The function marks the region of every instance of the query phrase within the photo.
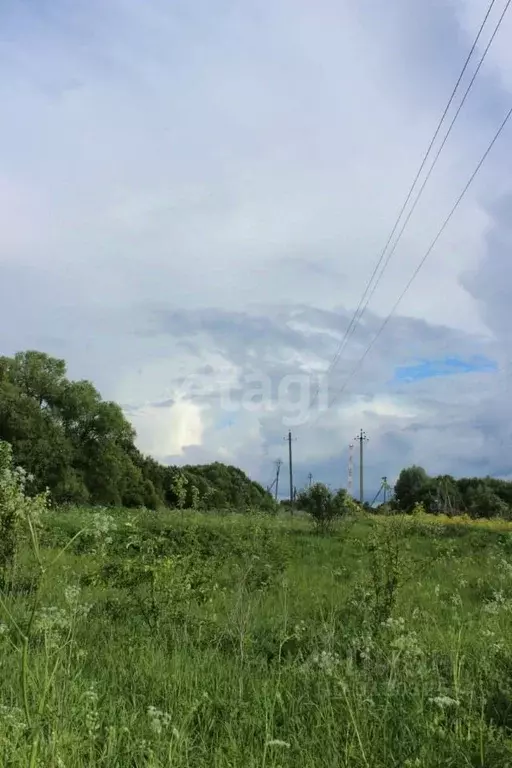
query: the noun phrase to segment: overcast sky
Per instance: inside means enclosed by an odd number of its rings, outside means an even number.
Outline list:
[[[263,0],[24,0],[0,5],[0,354],[35,348],[66,359],[70,377],[92,379],[104,397],[120,402],[137,430],[139,447],[165,463],[221,461],[237,464],[265,484],[271,480],[274,460],[288,457],[284,436],[292,429],[297,487],[303,485],[308,473],[335,486],[346,485],[348,446],[361,427],[369,436],[366,452],[368,496],[378,489],[383,474],[393,481],[402,467],[418,462],[432,473],[512,475],[511,335],[512,251],[512,121],[504,131],[469,192],[397,310],[356,371],[352,373],[417,266],[512,103],[512,8],[504,21],[429,182],[365,314],[328,377],[328,371],[397,216],[486,11],[489,0]],[[506,2],[497,0],[464,82],[468,82]]]

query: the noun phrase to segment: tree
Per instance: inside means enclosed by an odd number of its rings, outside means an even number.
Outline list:
[[[424,497],[431,487],[431,482],[425,470],[419,466],[414,465],[402,470],[395,485],[395,502],[398,508],[405,512],[409,512],[413,507],[415,502],[420,502],[424,501]]]
[[[23,466],[26,471],[35,477],[33,490],[42,491],[47,486],[56,486],[64,481],[66,469],[72,458],[72,447],[62,427],[54,417],[50,408],[40,407],[39,396],[28,395],[6,377],[4,366],[3,371],[4,375],[0,380],[0,438],[11,445],[16,464]]]
[[[323,532],[327,532],[331,530],[335,521],[341,517],[347,510],[347,506],[348,498],[345,490],[342,489],[334,493],[324,484],[320,483],[316,483],[307,489],[299,493],[296,500],[297,507],[310,515],[319,531]]]
[[[167,490],[166,497],[167,501],[174,507],[181,509],[185,508],[187,500],[187,491],[189,483],[186,473],[177,467],[170,468],[169,486]]]
[[[107,505],[144,506],[154,509],[166,504],[172,507],[227,508],[241,511],[255,509],[276,512],[276,505],[271,495],[239,469],[216,462],[205,466],[174,468],[161,465],[151,458],[142,455],[135,445],[135,431],[118,404],[104,400],[90,381],[72,381],[67,378],[65,361],[31,350],[9,357],[0,357],[0,438],[11,445],[14,462],[34,477],[28,490],[36,493],[49,488],[53,502],[61,503],[86,503]]]
[[[0,438],[10,443],[15,461],[35,477],[33,490],[40,491],[50,488],[53,499],[58,502],[83,502],[88,500],[105,504],[143,504],[147,487],[140,468],[134,464],[130,449],[136,450],[133,443],[135,432],[117,404],[103,401],[91,383],[86,381],[71,382],[66,379],[65,362],[39,352],[29,351],[17,354],[12,358],[0,357]]]
[[[421,500],[427,510],[449,514],[453,514],[460,510],[463,506],[461,494],[456,481],[451,475],[441,475],[432,479],[430,483],[430,487]]]
[[[19,389],[22,394],[36,402],[41,409],[52,409],[58,400],[65,378],[66,368],[65,361],[54,358],[44,353],[30,350],[30,351],[16,353],[14,358],[0,357],[0,379],[9,382]]]
[[[470,516],[474,518],[482,518],[501,517],[507,519],[511,516],[512,510],[484,481],[480,481],[478,484],[470,486],[466,496],[467,510]]]

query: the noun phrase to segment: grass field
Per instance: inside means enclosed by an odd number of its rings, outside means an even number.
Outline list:
[[[84,766],[184,766],[236,768],[306,767],[389,768],[467,767],[504,768],[512,765],[512,539],[506,528],[431,520],[365,519],[341,523],[331,536],[316,535],[306,520],[118,512],[113,516],[85,511],[52,513],[39,532],[40,551],[25,542],[11,583],[3,590],[0,632],[0,765],[80,768]]]

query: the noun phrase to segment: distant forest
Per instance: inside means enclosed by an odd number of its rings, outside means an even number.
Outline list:
[[[273,498],[261,485],[252,481],[238,468],[218,463],[201,466],[164,466],[139,451],[135,445],[135,431],[116,403],[103,400],[91,381],[71,381],[66,377],[66,362],[37,351],[25,351],[10,357],[0,357],[0,439],[12,445],[13,460],[27,472],[28,490],[35,493],[48,488],[54,503],[157,508],[161,507],[206,509],[229,508],[240,510],[255,508],[272,511],[276,508]]]
[[[391,504],[397,510],[409,513],[420,505],[428,512],[435,514],[442,513],[452,515],[463,513],[475,518],[497,517],[512,518],[512,482],[490,477],[480,478],[476,477],[456,478],[449,475],[432,477],[421,467],[415,465],[402,470],[396,483]]]

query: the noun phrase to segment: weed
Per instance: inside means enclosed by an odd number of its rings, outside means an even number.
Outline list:
[[[506,768],[512,763],[512,574],[508,533],[463,524],[461,536],[444,535],[457,526],[432,524],[423,517],[362,518],[339,525],[328,537],[311,534],[307,521],[190,514],[111,513],[104,509],[96,519],[89,510],[40,514],[41,527],[31,528],[25,517],[18,541],[15,588],[0,592],[3,612],[0,629],[0,764],[10,766],[133,768],[259,766],[266,768],[339,768],[471,766],[482,768]]]

